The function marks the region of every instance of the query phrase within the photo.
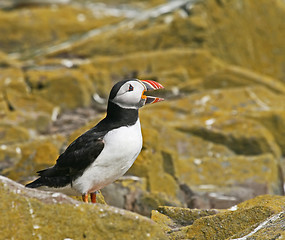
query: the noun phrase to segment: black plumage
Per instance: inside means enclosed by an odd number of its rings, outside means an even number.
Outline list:
[[[82,175],[85,169],[93,163],[102,151],[104,147],[103,137],[111,130],[117,128],[124,126],[133,125],[138,119],[138,109],[125,109],[109,101],[108,104],[107,113],[106,117],[95,126],[83,134],[70,144],[65,151],[58,158],[56,164],[52,167],[37,172],[40,177],[33,182],[26,185],[26,187],[33,188],[44,186],[59,188],[71,184],[74,179]]]

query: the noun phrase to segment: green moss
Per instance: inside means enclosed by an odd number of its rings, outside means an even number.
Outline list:
[[[109,24],[116,22],[122,18],[109,17],[101,18],[96,18],[90,10],[73,6],[74,5],[64,5],[66,6],[50,7],[30,8],[26,9],[22,8],[11,11],[1,11],[0,18],[0,29],[2,33],[0,39],[0,45],[3,51],[12,52],[29,50],[50,45],[50,43],[58,43],[76,35],[85,33],[86,31]],[[84,21],[80,21],[79,16],[83,16]]]
[[[64,140],[61,136],[55,136],[53,139],[52,137],[48,138],[36,139],[36,140],[21,144],[16,144],[21,153],[21,158],[14,167],[5,170],[5,175],[14,180],[23,182],[27,177],[34,176],[36,175],[36,172],[44,168],[54,165],[59,155],[59,152]]]
[[[38,96],[64,109],[73,109],[77,107],[84,107],[89,106],[94,92],[94,87],[90,79],[88,74],[84,74],[82,71],[75,69],[70,69],[62,68],[53,71],[43,70],[31,70],[26,73],[26,77],[32,88],[35,96]]]
[[[217,214],[213,216],[206,217],[196,220],[192,226],[188,228],[187,235],[189,239],[205,240],[210,238],[215,239],[226,239],[236,233],[245,229],[249,227],[257,222],[261,222],[271,215],[272,215],[272,211],[270,209],[256,206],[249,209],[237,211],[238,212],[230,212]]]
[[[280,212],[261,223],[256,224],[249,228],[244,231],[238,233],[231,237],[233,238],[233,239],[245,237],[253,239],[263,240],[270,239],[283,239],[285,236],[284,231],[284,227],[285,217],[284,212]]]
[[[284,210],[284,204],[285,198],[281,196],[277,196],[263,195],[265,196],[260,196],[237,205],[234,210],[206,210],[182,208],[164,206],[158,208],[158,210],[152,212],[152,219],[157,222],[168,235],[170,239],[195,239],[199,240],[208,239],[226,239],[232,236],[243,236],[259,224],[272,215]]]
[[[223,210],[217,210],[213,209],[209,210],[193,209],[176,207],[162,206],[160,206],[157,210],[157,211],[171,219],[173,223],[174,224],[178,227],[190,225],[192,225],[197,219],[202,218],[208,216],[214,215],[220,212],[223,212]]]
[[[8,124],[0,124],[0,136],[1,136],[0,140],[0,144],[10,144],[16,142],[22,142],[26,141],[30,139],[30,137],[29,133],[27,129],[21,127]]]
[[[270,2],[266,0],[241,0],[222,1],[209,0],[204,3],[204,11],[208,27],[208,37],[207,45],[213,54],[227,62],[237,65],[246,67],[265,74],[270,75],[279,79],[284,79],[284,72],[282,72],[282,68],[284,52],[284,34],[285,30],[284,23],[285,19],[284,15],[285,9],[284,2],[277,0]],[[255,14],[251,14],[253,9]]]
[[[23,188],[16,188],[8,183],[0,183],[0,191],[1,203],[0,208],[2,215],[0,222],[0,228],[3,239],[9,239],[21,237],[21,239],[30,239],[34,237],[45,239],[62,239],[66,238],[79,239],[145,239],[167,239],[162,231],[157,224],[146,218],[130,212],[99,204],[84,204],[79,202],[68,200],[70,204],[58,202],[68,199],[64,198],[55,200],[53,196],[49,194],[40,194],[40,192]],[[49,198],[54,200],[49,204],[43,202],[48,200],[44,198]],[[55,201],[55,204],[50,204]]]
[[[187,237],[191,239],[208,239],[214,236],[214,239],[225,239],[231,236],[248,228],[257,223],[260,223],[266,219],[270,216],[283,210],[284,210],[284,197],[278,196],[271,196],[267,195],[265,196],[261,196],[237,205],[237,211],[228,211],[223,213],[219,213],[215,215],[199,219],[190,227],[188,229]]]
[[[240,185],[248,185],[254,189],[254,184],[259,185],[261,189],[264,189],[265,193],[278,194],[282,194],[283,190],[281,186],[282,178],[279,169],[279,165],[276,160],[272,155],[267,154],[254,157],[247,157],[243,156],[214,158],[207,157],[198,159],[192,158],[185,160],[179,159],[176,164],[177,172],[180,181],[194,186],[203,185],[229,186]],[[260,194],[260,189],[256,188],[255,191]]]

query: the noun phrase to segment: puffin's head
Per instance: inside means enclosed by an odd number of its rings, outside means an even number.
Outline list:
[[[150,80],[146,80],[130,79],[132,80],[127,80],[121,81],[115,84],[112,89],[110,93],[109,100],[110,101],[118,105],[123,108],[133,109],[137,109],[145,105],[146,104],[154,103],[165,100],[163,98],[148,96],[144,94],[146,91],[155,90],[163,88],[163,86],[157,82]]]

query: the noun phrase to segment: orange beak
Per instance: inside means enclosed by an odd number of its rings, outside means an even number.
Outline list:
[[[142,99],[145,99],[145,104],[149,104],[159,102],[164,100],[163,98],[148,96],[144,95],[145,92],[148,91],[156,90],[164,88],[160,83],[150,80],[140,80],[140,81],[145,87],[145,89],[142,94]]]

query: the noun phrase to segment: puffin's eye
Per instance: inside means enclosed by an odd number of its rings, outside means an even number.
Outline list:
[[[128,91],[133,91],[133,89],[134,89],[132,85],[130,83]]]

